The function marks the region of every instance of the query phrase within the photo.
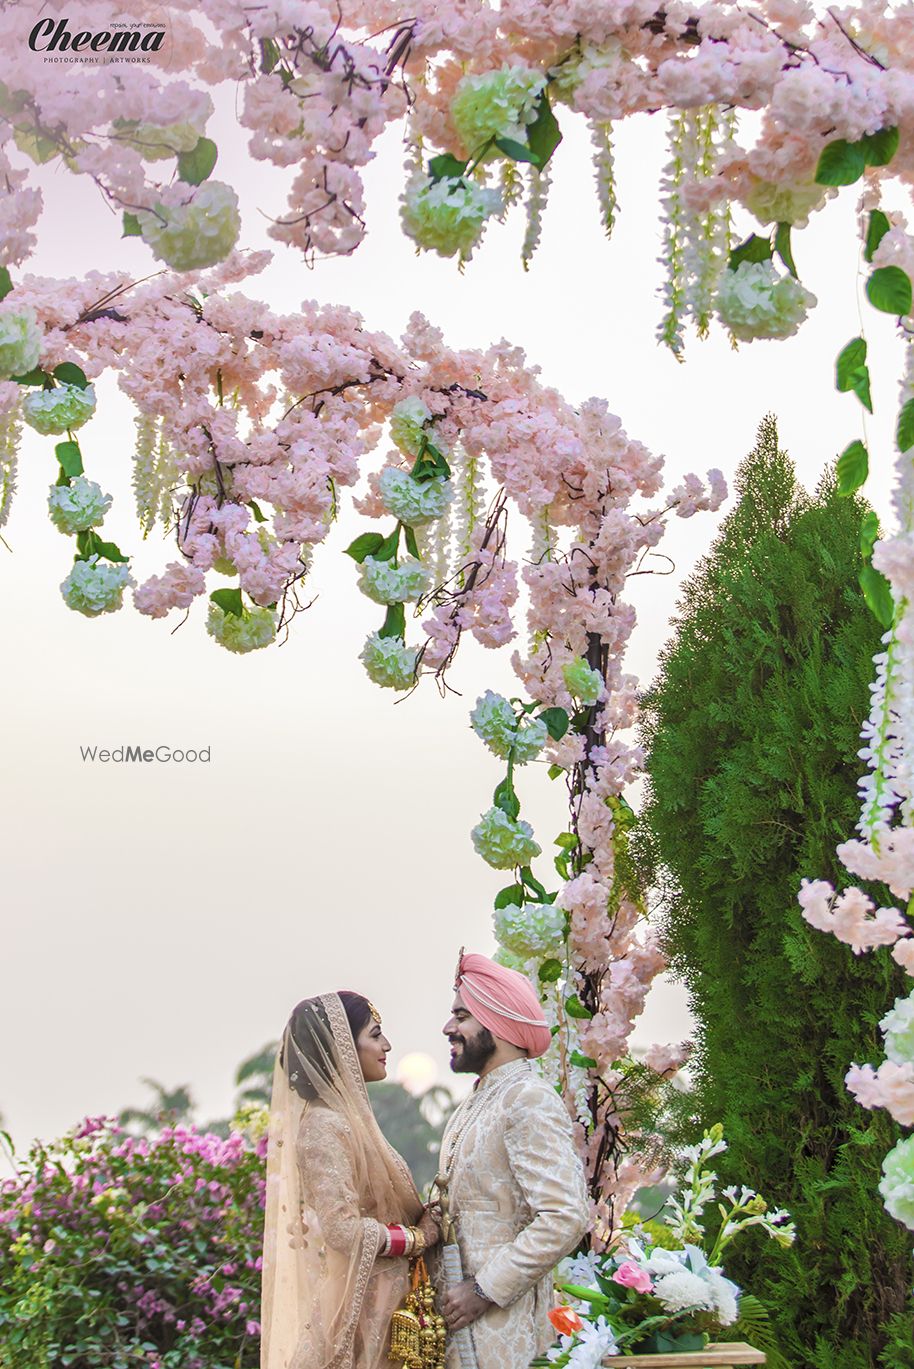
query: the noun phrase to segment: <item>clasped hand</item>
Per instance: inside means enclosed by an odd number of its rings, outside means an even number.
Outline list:
[[[425,1248],[430,1249],[439,1243],[441,1239],[440,1224],[434,1209],[426,1208],[416,1226],[425,1240]]]
[[[473,1279],[466,1280],[447,1289],[440,1300],[441,1312],[449,1331],[454,1332],[459,1331],[472,1324],[490,1307],[491,1303],[476,1293]]]

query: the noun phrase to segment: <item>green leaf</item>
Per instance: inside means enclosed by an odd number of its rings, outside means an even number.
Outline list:
[[[572,1064],[581,1068],[590,1069],[596,1068],[597,1062],[592,1058],[583,1054],[579,1050],[574,1050],[571,1054],[570,1060]]]
[[[260,523],[265,523],[268,521],[266,517],[263,513],[259,505],[254,499],[249,500],[249,504],[254,516],[255,522]]]
[[[416,559],[420,559],[420,555],[417,541],[414,529],[407,525],[404,534],[407,552]]]
[[[538,971],[538,977],[541,982],[546,983],[554,983],[561,977],[562,971],[562,963],[557,959],[551,958],[541,964]]]
[[[79,366],[70,362],[65,362],[54,368],[53,375],[60,383],[74,386],[80,389],[86,389],[89,383],[85,374]]]
[[[428,173],[434,182],[446,178],[460,178],[466,170],[467,162],[459,160],[448,152],[437,156],[429,161]]]
[[[260,71],[264,74],[270,74],[281,59],[280,49],[274,39],[266,38],[260,40],[260,50],[261,54]]]
[[[579,844],[578,838],[571,832],[562,831],[555,840],[554,844],[567,851],[575,850]]]
[[[536,108],[536,119],[527,127],[527,137],[529,147],[536,157],[538,166],[544,168],[561,142],[563,135],[549,101],[545,88],[538,98]]]
[[[68,480],[83,473],[84,469],[81,453],[78,443],[74,439],[56,444],[55,453],[61,468]]]
[[[853,391],[867,410],[872,413],[872,403],[870,391],[870,378],[868,368],[865,363],[867,354],[867,344],[863,338],[857,336],[843,348],[836,361],[836,388],[841,392]]]
[[[896,442],[899,452],[906,453],[914,444],[914,399],[909,399],[902,408],[899,414],[896,427]]]
[[[405,609],[403,603],[388,605],[384,622],[379,632],[380,638],[388,638],[393,637],[405,639]]]
[[[128,563],[129,557],[124,555],[115,543],[103,541],[96,537],[93,549],[99,556],[113,562]]]
[[[512,139],[500,137],[495,137],[495,146],[513,161],[527,163],[539,166],[540,162],[538,156],[528,147]]]
[[[35,386],[44,385],[49,379],[48,374],[40,367],[35,367],[30,371],[11,378],[20,385],[26,385]]]
[[[244,613],[244,609],[241,590],[237,589],[224,588],[213,591],[209,596],[210,600],[216,604],[224,613],[242,617]]]
[[[868,607],[884,629],[890,628],[894,622],[895,606],[890,584],[884,575],[869,563],[861,569],[858,578],[863,595]]]
[[[839,391],[845,392],[853,388],[852,376],[855,371],[865,364],[867,353],[867,342],[861,337],[855,337],[840,352],[836,361],[836,386]]]
[[[876,541],[879,535],[879,521],[877,513],[873,510],[869,510],[863,517],[860,532],[860,549],[862,557],[866,560],[870,559]]]
[[[816,183],[828,186],[843,186],[853,184],[862,176],[866,166],[866,158],[864,150],[860,142],[849,143],[841,138],[826,145],[821,154],[815,176]]]
[[[593,1016],[592,1011],[582,1004],[577,994],[573,994],[566,1000],[564,1005],[567,1015],[573,1018],[581,1020],[590,1020]]]
[[[597,1307],[603,1307],[607,1301],[606,1297],[592,1288],[570,1284],[559,1284],[562,1291],[567,1293],[573,1298],[591,1303]]]
[[[524,889],[522,884],[515,883],[505,887],[495,897],[494,904],[495,910],[500,910],[510,905],[521,906],[524,901]]]
[[[0,267],[0,300],[6,297],[13,289],[13,283],[9,272],[6,267]]]
[[[890,230],[890,223],[885,213],[879,209],[874,209],[869,216],[864,254],[866,262],[871,263],[876,250],[885,234]]]
[[[122,221],[123,226],[122,231],[122,237],[135,236],[141,236],[142,232],[139,220],[136,214],[124,210]]]
[[[552,902],[554,896],[548,895],[546,889],[534,876],[529,866],[520,867],[520,874],[523,884],[534,892],[539,900],[545,902]]]
[[[567,733],[569,726],[569,716],[565,709],[558,707],[551,707],[543,710],[537,717],[545,724],[550,737],[555,740],[560,740]]]
[[[728,260],[728,270],[735,271],[740,264],[745,261],[757,263],[772,259],[772,247],[769,239],[752,234],[748,238],[731,251]]]
[[[510,780],[506,778],[496,788],[493,798],[494,805],[514,820],[518,817],[520,810],[520,804]]]
[[[553,764],[548,767],[547,773],[549,780],[554,780],[565,774],[565,770],[561,765]]]
[[[366,532],[359,536],[345,549],[345,553],[361,564],[369,556],[374,556],[384,543],[384,537],[378,532]]]
[[[382,538],[380,544],[375,552],[371,553],[376,560],[391,560],[397,553],[399,541],[401,525],[399,522],[392,533],[386,538]]]
[[[899,266],[886,266],[874,271],[867,282],[866,289],[867,297],[872,305],[881,311],[901,317],[911,312],[912,304],[912,286],[910,278]]]
[[[883,128],[872,134],[865,135],[859,140],[867,166],[876,167],[882,167],[889,164],[897,151],[899,144],[899,129],[895,126]]]
[[[792,253],[791,242],[791,225],[787,223],[778,223],[774,241],[774,251],[780,258],[787,270],[795,279],[799,279]]]
[[[218,156],[218,148],[210,138],[201,137],[193,148],[188,152],[179,154],[177,161],[178,177],[187,184],[199,185],[209,177],[215,167]]]
[[[451,473],[450,467],[441,451],[433,444],[426,440],[418,453],[413,467],[409,474],[419,484],[437,477],[449,478]]]
[[[838,458],[836,470],[838,482],[837,491],[840,496],[850,496],[865,483],[868,475],[868,450],[860,439],[852,441]]]

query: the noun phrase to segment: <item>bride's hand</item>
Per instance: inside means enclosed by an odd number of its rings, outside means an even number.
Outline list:
[[[430,1249],[440,1242],[441,1237],[438,1223],[430,1210],[425,1210],[417,1225],[425,1240],[426,1249]]]

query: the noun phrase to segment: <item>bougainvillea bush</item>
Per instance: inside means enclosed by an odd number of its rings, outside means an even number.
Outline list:
[[[226,1140],[185,1126],[166,1127],[154,1138],[133,1138],[109,1118],[89,1118],[57,1142],[35,1142],[26,1157],[16,1162],[17,1176],[0,1184],[0,1366],[4,1369],[124,1369],[251,1369],[259,1363],[260,1252],[262,1247],[265,1137],[234,1130]]]

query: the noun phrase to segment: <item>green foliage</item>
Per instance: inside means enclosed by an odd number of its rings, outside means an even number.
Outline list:
[[[799,1237],[790,1251],[749,1241],[728,1260],[728,1272],[764,1303],[786,1364],[814,1369],[863,1369],[914,1364],[909,1235],[885,1213],[877,1189],[881,1160],[899,1133],[885,1113],[861,1110],[842,1082],[849,1063],[880,1059],[879,1019],[903,987],[904,978],[885,950],[861,957],[803,922],[796,897],[802,876],[847,884],[834,847],[852,834],[857,812],[858,741],[880,629],[857,592],[863,502],[853,495],[840,497],[830,473],[812,498],[798,487],[791,461],[778,447],[775,419],[767,417],[760,426],[758,446],[737,473],[738,502],[711,551],[686,584],[658,678],[646,696],[643,732],[650,780],[641,830],[641,854],[664,897],[664,931],[673,969],[687,986],[698,1023],[694,1104],[705,1125],[722,1120],[730,1148],[717,1162],[723,1183],[748,1183],[794,1215]]]
[[[892,265],[879,268],[872,273],[866,285],[866,294],[871,304],[880,311],[900,316],[908,314],[912,307],[912,284],[906,273],[899,267]]]
[[[218,149],[211,139],[202,136],[192,150],[178,155],[178,174],[181,180],[189,184],[198,185],[207,179],[215,167],[218,156]]]

